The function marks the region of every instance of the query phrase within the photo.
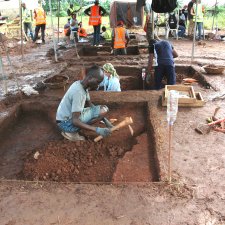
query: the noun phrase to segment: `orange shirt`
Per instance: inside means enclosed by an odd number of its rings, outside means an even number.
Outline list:
[[[34,14],[34,18],[36,21],[36,25],[39,25],[46,24],[46,14],[43,8],[41,7],[37,7],[39,8],[35,9]]]
[[[95,5],[91,7],[91,14],[89,18],[89,25],[91,25],[96,26],[101,24],[101,15],[99,14],[100,8],[98,5]]]
[[[125,39],[126,29],[123,27],[116,27],[114,31],[115,32],[114,37],[114,49],[125,48],[126,44],[126,37]]]

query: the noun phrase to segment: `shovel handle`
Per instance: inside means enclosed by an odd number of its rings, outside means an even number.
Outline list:
[[[111,127],[111,132],[112,132],[121,128],[125,126],[129,125],[133,123],[133,121],[131,117],[126,117],[125,120],[124,120],[112,128]],[[102,138],[103,140],[103,136],[99,135],[101,136],[96,137],[94,140],[94,142],[97,142],[101,140]]]

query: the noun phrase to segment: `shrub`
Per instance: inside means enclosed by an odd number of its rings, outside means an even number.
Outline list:
[[[66,17],[67,16],[67,12],[65,11],[61,11],[58,13],[57,11],[55,15],[57,17]]]

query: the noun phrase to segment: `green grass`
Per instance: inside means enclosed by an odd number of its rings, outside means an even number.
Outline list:
[[[220,13],[217,17],[217,19],[215,16],[214,25],[214,29],[216,25],[216,23],[218,24],[218,28],[223,29],[224,31],[225,27],[225,18],[224,20],[225,16],[224,13]],[[213,17],[211,16],[209,17],[204,18],[204,27],[205,29],[209,29],[209,31],[212,27],[213,21]]]

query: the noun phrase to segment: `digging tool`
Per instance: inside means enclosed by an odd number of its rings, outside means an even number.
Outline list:
[[[213,121],[217,120],[216,115],[220,109],[220,107],[217,107],[215,110],[213,115],[212,118]]]
[[[133,121],[131,117],[126,117],[125,120],[124,120],[115,126],[111,129],[112,132],[121,128],[129,125],[133,123]],[[101,135],[97,137],[93,140],[96,142],[101,141],[99,140],[103,139],[103,135],[102,137]]]
[[[130,126],[132,125],[128,125],[128,127],[130,131],[132,136],[134,135],[134,132],[132,127]]]
[[[142,78],[143,86],[143,90],[145,90],[145,85],[146,75],[146,71],[144,67],[142,70]]]
[[[224,125],[225,121],[225,118],[221,119],[217,119],[217,120],[207,124],[210,128],[212,128],[216,131],[218,131],[224,133],[225,133],[225,128],[224,130],[225,123]]]
[[[211,130],[215,124],[220,123],[217,121],[221,121],[216,118],[216,114],[217,114],[220,108],[221,107],[217,107],[214,111],[214,112],[213,116],[207,119],[207,121],[211,121],[207,124],[198,124],[198,125],[195,129],[196,132],[200,134],[208,134]]]
[[[29,42],[29,39],[26,34],[24,30],[23,29],[23,34],[27,42],[28,40]]]
[[[109,119],[109,120],[112,124],[118,120],[116,119]]]
[[[208,124],[206,125],[211,126],[218,124],[219,123],[223,123],[225,120],[225,118],[221,119],[219,119]]]
[[[224,126],[225,118],[221,119],[219,119],[210,123],[206,124],[201,124],[197,126],[199,127],[195,128],[196,129],[194,130],[200,134],[205,134],[209,133],[211,129],[225,133],[225,129],[222,127]],[[220,127],[215,127],[215,125],[217,125],[219,124],[221,125],[221,129]]]
[[[109,122],[112,124],[116,122],[118,120],[116,119],[109,119]],[[101,123],[105,124],[101,119],[100,123]]]

